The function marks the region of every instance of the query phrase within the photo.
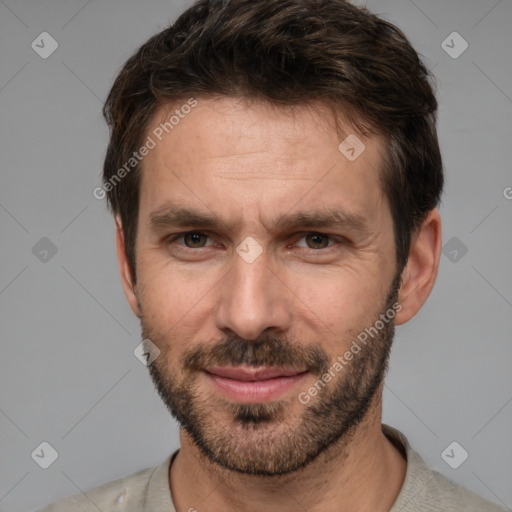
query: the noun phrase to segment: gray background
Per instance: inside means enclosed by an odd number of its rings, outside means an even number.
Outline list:
[[[66,495],[77,493],[161,462],[178,445],[177,428],[152,386],[146,367],[135,358],[132,351],[140,342],[140,328],[123,295],[115,257],[114,226],[103,201],[93,198],[92,191],[100,182],[100,172],[108,135],[99,110],[120,66],[142,42],[174,20],[189,1],[1,0],[0,5],[0,135],[1,159],[0,220],[1,229],[0,276],[1,350],[0,365],[0,511],[33,510]],[[444,220],[444,250],[437,286],[420,314],[397,332],[384,399],[384,421],[402,430],[431,466],[490,500],[512,507],[512,344],[512,236],[512,184],[511,161],[512,67],[510,62],[512,1],[416,0],[368,1],[368,6],[401,27],[438,77],[439,127],[447,180],[441,212]],[[447,466],[440,453],[455,440],[470,454],[457,470]],[[58,459],[45,471],[30,455],[45,440],[58,451]],[[463,54],[453,59],[440,45],[455,30],[470,44]],[[45,30],[60,46],[45,60],[30,45]],[[461,39],[447,39],[452,52],[461,50]],[[53,255],[48,241],[47,237],[58,251]]]

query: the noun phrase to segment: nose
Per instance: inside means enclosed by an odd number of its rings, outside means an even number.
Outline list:
[[[220,298],[216,312],[216,327],[226,334],[235,334],[247,340],[256,340],[266,331],[284,332],[289,329],[291,321],[291,293],[275,270],[271,270],[266,253],[264,251],[255,261],[249,262],[234,253],[232,267],[221,282],[219,292]]]

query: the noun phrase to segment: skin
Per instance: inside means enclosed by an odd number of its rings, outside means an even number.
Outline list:
[[[180,359],[191,346],[212,346],[231,335],[251,342],[271,333],[304,346],[317,346],[332,362],[347,350],[355,336],[378,318],[396,272],[393,225],[388,203],[380,188],[378,177],[385,142],[379,136],[361,137],[367,149],[354,161],[350,161],[337,149],[340,141],[331,112],[322,106],[284,108],[230,98],[198,98],[198,105],[144,158],[136,245],[137,283],[133,282],[126,255],[121,220],[116,218],[117,253],[124,291],[133,313],[143,317],[142,325],[161,351],[157,366],[177,379],[185,376]],[[177,511],[296,511],[302,507],[310,512],[344,510],[389,511],[402,486],[407,464],[403,456],[381,431],[382,382],[366,413],[353,432],[333,443],[304,467],[279,476],[256,476],[224,468],[204,455],[184,428],[180,429],[180,450],[170,469],[170,489]],[[441,222],[437,209],[430,212],[413,238],[398,297],[401,307],[395,318],[396,326],[405,323],[417,313],[430,294],[437,275],[441,248]],[[270,437],[278,443],[283,432],[274,425],[261,425],[253,432],[234,427],[229,407],[219,407],[219,392],[203,375],[196,375],[196,392],[211,421],[211,429],[228,430],[242,450],[268,449],[264,441]],[[330,208],[341,208],[365,219],[366,231],[344,227],[313,229],[306,225],[274,231],[272,221],[290,212]],[[207,230],[196,224],[186,227],[153,229],[150,224],[150,214],[169,202],[219,215],[223,223]],[[319,377],[308,373],[299,385],[283,395],[286,420],[282,427],[294,430],[306,411],[296,396],[309,388]],[[170,235],[196,230],[210,235],[205,247],[187,248],[183,238],[166,245],[165,241]],[[235,250],[249,236],[257,241],[263,253],[249,264]],[[308,248],[307,233],[322,233],[333,236],[328,247]],[[173,111],[175,104],[158,109],[148,133]],[[345,136],[355,131],[345,122]]]

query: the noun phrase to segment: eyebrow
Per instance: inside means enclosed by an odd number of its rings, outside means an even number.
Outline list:
[[[315,229],[322,228],[326,229],[339,228],[362,232],[368,231],[368,223],[363,216],[340,209],[329,208],[318,210],[297,212],[285,214],[271,221],[269,231],[273,232],[293,229],[301,227]],[[172,227],[177,228],[195,227],[208,228],[226,227],[226,223],[214,214],[168,203],[163,207],[150,214],[150,226],[155,230]],[[233,228],[241,224],[239,219]]]

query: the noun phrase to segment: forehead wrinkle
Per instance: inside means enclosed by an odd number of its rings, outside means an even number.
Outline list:
[[[298,176],[284,176],[278,173],[270,171],[266,173],[260,171],[254,172],[235,171],[231,172],[226,171],[215,173],[212,176],[220,179],[237,181],[258,180],[270,180],[283,182],[302,181],[306,181],[308,182],[313,181],[313,178],[305,176],[304,177]]]

